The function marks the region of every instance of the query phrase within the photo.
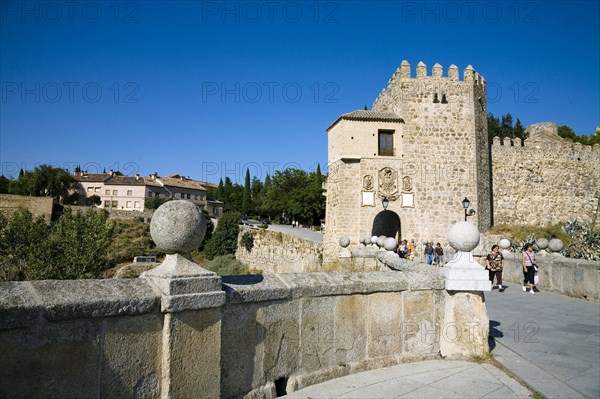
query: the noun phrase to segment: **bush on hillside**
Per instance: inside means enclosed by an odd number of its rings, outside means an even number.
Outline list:
[[[0,264],[1,272],[3,280],[23,280],[100,278],[107,265],[107,249],[111,242],[113,233],[112,225],[107,221],[109,215],[104,211],[88,210],[84,212],[75,212],[67,208],[62,216],[55,222],[47,225],[42,217],[34,218],[28,210],[18,210],[10,219],[4,218],[0,223]]]
[[[132,262],[135,256],[157,256],[163,254],[156,246],[151,238],[149,224],[136,219],[118,219],[112,221],[114,228],[114,235],[107,254],[110,266],[113,266],[120,263],[128,262]]]
[[[221,256],[216,256],[211,260],[203,267],[214,272],[222,276],[233,275],[242,275],[249,274],[249,268],[240,261],[232,254],[229,254]]]
[[[230,254],[235,254],[237,247],[237,241],[239,232],[240,214],[237,212],[226,212],[219,221],[217,227],[214,232],[212,237],[208,241],[205,246],[204,252],[209,260],[211,260],[215,257]]]

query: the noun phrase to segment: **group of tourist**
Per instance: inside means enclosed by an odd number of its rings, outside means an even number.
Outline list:
[[[522,289],[523,292],[528,292],[533,295],[539,291],[537,287],[537,276],[538,266],[535,260],[535,253],[532,244],[526,243],[524,247],[522,255],[522,267],[524,279]],[[504,267],[504,261],[503,256],[499,249],[499,245],[493,245],[485,260],[486,268],[489,272],[489,279],[492,284],[492,289],[498,287],[500,292],[504,292],[505,287],[502,283],[502,275]],[[495,278],[498,286],[494,285],[494,278]]]
[[[535,254],[531,243],[524,246],[522,257],[522,266],[524,278],[522,290],[529,293],[534,294],[539,291],[536,285],[538,267],[535,261]],[[504,267],[504,259],[502,253],[500,252],[499,245],[496,244],[491,247],[490,253],[485,257],[485,267],[489,273],[489,279],[492,283],[492,289],[498,288],[500,292],[504,292],[505,287],[502,282],[502,275]],[[434,248],[433,242],[425,242],[423,252],[425,256],[425,260],[428,265],[442,266],[444,262],[444,251],[439,241]],[[401,258],[412,260],[415,258],[417,245],[414,239],[410,241],[403,239],[398,244],[396,251]],[[494,285],[494,278],[498,284]]]
[[[442,266],[444,261],[444,252],[441,243],[437,242],[436,247],[433,247],[433,242],[425,242],[423,251],[425,256],[426,264],[431,265]],[[396,251],[400,257],[405,259],[414,260],[416,253],[416,244],[414,238],[410,242],[405,239],[400,241],[396,250]]]

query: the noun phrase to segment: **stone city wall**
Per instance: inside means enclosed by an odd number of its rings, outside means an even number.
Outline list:
[[[546,141],[529,138],[521,145],[520,139],[516,139],[513,147],[509,138],[505,138],[502,144],[497,136],[491,148],[492,158],[493,204],[494,224],[550,225],[574,219],[589,221],[597,210],[600,192],[600,146],[585,146],[560,140]],[[557,129],[555,124],[538,124],[550,131]]]
[[[323,271],[321,266],[322,246],[321,242],[307,240],[280,232],[271,231],[255,227],[243,226],[239,231],[236,258],[252,269],[261,270],[264,274],[287,273],[294,273]],[[241,243],[244,233],[253,234],[253,248],[249,252]]]
[[[14,195],[4,194],[0,194],[0,212],[2,212],[9,218],[17,209],[27,209],[32,213],[34,217],[43,216],[46,222],[50,222],[51,220],[53,209],[53,198],[49,197],[38,197]]]
[[[567,258],[563,256],[555,254],[548,254],[536,253],[536,262],[538,263],[539,287],[541,291],[551,291],[571,296],[595,301],[599,301],[600,273],[600,262]],[[503,273],[503,280],[513,283],[521,285],[523,281],[522,262],[522,253],[518,253],[509,251],[502,251],[505,261],[505,267]],[[482,257],[481,264],[484,262]]]
[[[10,282],[0,285],[0,397],[22,398],[39,397],[157,397],[161,396],[214,398],[240,396],[269,398],[329,379],[361,371],[409,361],[446,356],[453,357],[486,351],[488,321],[481,293],[447,292],[444,288],[444,279],[434,270],[425,269],[406,272],[343,273],[309,273],[224,277],[222,286],[227,302],[222,306],[194,303],[177,310],[169,309],[168,298],[146,279]]]

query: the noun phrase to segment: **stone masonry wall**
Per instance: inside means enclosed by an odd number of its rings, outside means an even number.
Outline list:
[[[0,283],[0,389],[0,398],[17,398],[52,397],[59,398],[120,397],[158,397],[161,372],[161,342],[163,318],[159,310],[159,298],[143,279],[130,280],[91,280],[18,282]]]
[[[488,321],[481,293],[446,292],[444,279],[433,269],[424,268],[407,272],[341,273],[309,273],[241,276],[222,278],[227,303],[216,307],[202,307],[192,301],[177,311],[164,308],[174,298],[163,295],[146,279],[12,282],[0,284],[0,397],[20,398],[43,397],[118,397],[153,398],[165,394],[163,385],[171,386],[169,397],[193,397],[212,398],[242,396],[272,398],[276,396],[276,383],[290,392],[315,383],[353,373],[409,361],[439,357],[443,341],[465,354],[486,352]],[[461,317],[460,322],[445,320],[449,305]],[[473,340],[473,323],[478,326]]]
[[[501,144],[499,138],[495,138],[492,146],[493,200],[494,224],[506,223],[511,224],[549,225],[573,219],[590,220],[597,210],[600,191],[600,146],[584,146],[560,140],[543,140],[543,135],[526,139],[523,147],[518,139],[512,147],[508,138]],[[550,133],[557,128],[554,124],[544,124]]]
[[[288,393],[326,380],[361,371],[388,366],[405,361],[437,357],[440,349],[441,329],[444,304],[447,300],[443,280],[425,272],[409,273],[376,272],[372,273],[316,273],[229,277],[223,278],[228,300],[223,316],[223,347],[230,348],[221,359],[222,397],[273,397],[275,382],[283,380]]]
[[[53,206],[53,199],[50,197],[35,197],[4,194],[0,194],[0,212],[2,212],[9,217],[18,209],[27,209],[32,213],[34,217],[43,216],[46,222],[50,222],[52,216]]]
[[[540,279],[539,289],[546,291],[551,291],[584,299],[597,301],[600,299],[599,294],[598,287],[600,287],[600,262],[577,259],[572,259],[554,254],[545,254],[537,253],[536,260],[539,266],[538,274]],[[522,265],[522,254],[508,251],[502,251],[505,261],[505,268],[503,274],[503,280],[518,284],[522,284],[523,280]]]
[[[295,273],[321,271],[321,263],[322,246],[321,242],[307,240],[283,233],[247,226],[243,226],[239,231],[236,258],[251,268],[261,270],[264,274],[287,273]],[[241,245],[242,236],[246,233],[253,235],[253,248],[249,251]]]
[[[414,165],[415,173],[414,177],[415,207],[426,212],[437,210],[441,212],[439,218],[426,218],[436,225],[433,239],[438,236],[443,236],[451,224],[463,218],[462,200],[467,196],[478,213],[471,219],[481,231],[489,227],[489,165],[487,149],[487,137],[485,80],[469,66],[463,71],[463,81],[459,80],[459,72],[456,66],[450,66],[444,78],[442,67],[436,63],[428,76],[426,64],[420,63],[416,68],[416,78],[411,78],[410,65],[404,61],[373,105],[373,110],[393,110],[405,120],[403,135],[403,152],[401,157],[404,163]],[[434,102],[436,94],[439,102]],[[445,95],[447,103],[442,101]]]

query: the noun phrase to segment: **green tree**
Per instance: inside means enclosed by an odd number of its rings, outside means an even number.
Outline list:
[[[248,168],[247,167],[245,178],[245,179],[242,202],[242,208],[241,210],[242,214],[247,214],[251,212],[251,186],[250,173]]]
[[[101,197],[95,194],[91,196],[86,198],[86,205],[90,206],[95,205],[101,205],[102,201],[101,202]]]
[[[252,180],[251,187],[252,209],[253,212],[255,212],[261,208],[263,191],[264,185],[260,179],[255,176]]]
[[[170,198],[162,198],[155,195],[154,197],[148,198],[145,199],[144,204],[145,209],[156,209],[166,202],[172,199]]]
[[[496,137],[500,137],[502,140],[500,129],[500,123],[499,119],[495,117],[492,113],[488,113],[487,117],[488,133],[488,137],[490,145],[493,143],[493,138]]]
[[[523,143],[525,139],[526,139],[528,134],[526,133],[524,128],[519,118],[517,118],[513,131],[515,138],[520,138],[523,146]]]
[[[262,206],[263,213],[268,215],[273,218],[278,217],[284,213],[304,224],[318,224],[323,214],[322,176],[318,173],[308,173],[302,170],[290,168],[283,171],[276,171],[266,190]]]
[[[26,173],[21,170],[17,179],[10,181],[9,186],[9,194],[18,195],[22,195],[26,196],[33,195],[32,180],[32,176],[30,172]]]
[[[8,194],[9,192],[9,185],[10,187],[11,180],[7,178],[3,175],[0,175],[0,194]]]
[[[225,212],[219,221],[215,230],[211,238],[205,245],[204,251],[208,259],[212,260],[215,256],[219,256],[229,254],[235,254],[237,247],[237,238],[239,233],[240,213],[235,211]]]
[[[57,168],[45,164],[44,165],[36,166],[34,170],[30,172],[25,172],[21,169],[18,179],[12,183],[9,190],[12,194],[38,196],[51,196],[60,201],[69,195],[69,191],[73,189],[76,180],[65,169]]]
[[[223,201],[225,198],[225,192],[224,185],[222,177],[219,182],[218,188],[217,191],[217,195],[216,199],[220,201]]]
[[[558,132],[559,136],[571,142],[580,143],[584,145],[589,145],[600,144],[600,129],[596,130],[595,134],[587,135],[580,135],[576,134],[574,130],[568,126],[564,125],[558,127]]]
[[[269,174],[267,173],[265,177],[265,181],[261,192],[261,201],[260,208],[258,208],[259,211],[261,215],[259,216],[269,216],[268,195],[268,194],[271,189],[271,179]]]
[[[513,117],[509,112],[501,117],[500,128],[501,138],[509,137],[512,141],[514,138]]]
[[[48,255],[47,247],[50,230],[43,217],[33,218],[33,215],[27,210],[17,210],[9,220],[3,214],[0,222],[0,262],[1,278],[4,280],[24,280],[32,274],[37,274],[30,271],[38,269],[43,270],[46,261],[53,262],[49,253]]]
[[[574,131],[573,129],[568,126],[564,125],[558,127],[558,135],[561,137],[570,141],[575,141],[577,137],[577,135]]]
[[[198,249],[199,251],[203,251],[207,242],[210,240],[213,234],[215,227],[210,215],[206,209],[199,207],[200,211],[204,214],[206,221],[206,231],[205,236],[203,240]]]
[[[107,222],[108,218],[108,212],[89,209],[84,212],[74,212],[67,207],[64,213],[53,226],[49,244],[51,249],[48,253],[53,255],[55,260],[51,263],[52,267],[39,269],[28,269],[29,278],[48,278],[67,279],[100,278],[107,267],[107,252],[112,240],[113,232],[113,225]]]
[[[79,192],[75,191],[67,196],[63,201],[64,204],[67,205],[77,205],[80,199],[80,195]]]

